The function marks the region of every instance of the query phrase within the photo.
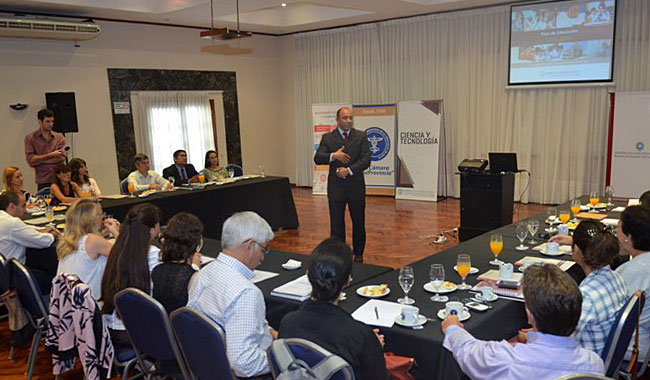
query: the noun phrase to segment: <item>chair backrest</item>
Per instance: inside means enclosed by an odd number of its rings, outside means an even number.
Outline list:
[[[605,375],[611,377],[617,373],[623,360],[635,331],[639,316],[644,304],[644,299],[643,292],[635,292],[617,314],[615,322],[610,332],[601,356],[604,362],[605,368]]]
[[[554,379],[555,380],[608,380],[613,379],[613,378],[595,374],[583,373],[573,373],[575,374],[570,374],[564,375]]]
[[[120,183],[120,190],[121,194],[129,194],[128,187],[128,178],[124,178]]]
[[[174,337],[167,312],[158,301],[140,290],[132,288],[127,288],[117,293],[114,298],[115,306],[126,329],[130,341],[142,365],[145,356],[162,361],[176,361],[184,378],[189,380],[189,374],[185,365],[185,361]]]
[[[301,360],[311,369],[318,379],[339,380],[354,380],[354,373],[352,367],[342,358],[329,352],[318,345],[305,339],[293,338],[275,340],[267,352],[268,359],[274,379],[287,369],[289,365],[297,360]]]
[[[4,294],[10,290],[10,281],[9,274],[6,267],[7,263],[7,261],[4,255],[0,254],[0,296],[4,295]]]
[[[203,314],[187,307],[182,307],[171,313],[170,317],[172,326],[186,361],[193,380],[235,380],[227,357],[223,331],[219,326]]]
[[[243,175],[243,171],[242,167],[236,164],[229,164],[225,166],[226,170],[233,169],[235,178]]]
[[[50,187],[48,186],[49,187],[45,187],[37,191],[35,195],[36,197],[40,197],[48,195],[50,195]]]
[[[12,258],[7,261],[7,268],[13,281],[13,284],[21,304],[25,310],[27,310],[33,319],[37,320],[48,316],[48,307],[43,299],[40,287],[29,270],[16,260]]]

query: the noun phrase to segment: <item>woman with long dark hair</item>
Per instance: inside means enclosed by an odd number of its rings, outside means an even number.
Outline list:
[[[65,164],[59,164],[54,169],[54,181],[50,187],[50,192],[52,196],[52,205],[57,205],[64,202],[70,203],[81,196],[81,189],[77,184],[71,181],[71,170],[69,166]]]
[[[192,264],[198,268],[200,264],[200,252],[203,242],[202,237],[203,225],[197,217],[188,213],[179,213],[170,219],[163,233],[161,256],[162,263],[156,266],[152,272],[153,288],[153,297],[159,301],[169,313],[187,304],[188,298],[188,290],[196,272]]]
[[[356,379],[379,380],[391,378],[386,368],[383,350],[383,338],[364,324],[355,320],[346,312],[338,306],[339,297],[344,286],[349,283],[352,265],[352,252],[348,246],[336,238],[328,238],[321,242],[312,252],[307,274],[312,287],[312,298],[299,310],[289,313],[282,319],[279,330],[279,338],[299,338],[306,339],[343,358],[352,366]]]
[[[205,176],[206,180],[211,181],[215,181],[221,179],[228,178],[229,174],[227,170],[219,165],[219,161],[218,157],[217,152],[213,150],[206,151],[204,169],[200,172]]]
[[[147,203],[138,205],[130,209],[121,227],[119,235],[110,252],[101,283],[101,301],[103,301],[102,312],[106,324],[114,344],[129,344],[124,325],[115,312],[114,295],[118,292],[129,287],[139,289],[148,294],[151,294],[151,279],[150,272],[158,262],[159,249],[152,244],[153,239],[157,236],[160,230],[161,211],[157,206]]]
[[[80,158],[74,158],[68,163],[71,170],[71,181],[75,183],[80,187],[82,196],[100,197],[102,194],[100,189],[95,179],[90,177],[89,174],[86,162]]]

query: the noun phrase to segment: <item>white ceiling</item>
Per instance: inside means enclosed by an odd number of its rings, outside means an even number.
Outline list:
[[[260,33],[283,34],[376,21],[408,16],[508,3],[513,0],[265,0],[240,0],[240,15],[241,29]],[[13,11],[29,13],[40,13],[100,19],[109,19],[205,27],[210,27],[210,0],[0,0],[0,11]],[[235,28],[236,24],[236,0],[214,0],[214,26]],[[280,6],[284,2],[286,7]]]

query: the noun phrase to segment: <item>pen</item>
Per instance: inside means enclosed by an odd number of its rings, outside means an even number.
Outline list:
[[[376,318],[378,321],[379,317],[378,309],[375,305],[374,309],[376,316]]]

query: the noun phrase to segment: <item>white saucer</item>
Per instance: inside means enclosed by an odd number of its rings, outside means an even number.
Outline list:
[[[541,247],[540,251],[543,255],[552,256],[560,256],[571,253],[570,252],[570,246],[565,246],[567,245],[561,246],[559,247],[558,252],[554,253],[548,253],[546,249],[546,245],[545,245]],[[568,251],[567,248],[561,248],[563,247],[568,247]]]
[[[459,320],[462,322],[468,320],[470,317],[471,316],[469,312],[465,311],[459,316]],[[446,309],[440,309],[438,313],[437,314],[438,318],[443,319],[445,319],[447,315]]]
[[[43,211],[36,211],[29,214],[32,216],[40,216],[45,214],[45,212]]]
[[[427,321],[427,319],[425,316],[421,315],[418,316],[418,320],[414,323],[410,324],[405,322],[401,320],[400,315],[396,316],[394,321],[399,325],[406,327],[415,327],[424,325]]]
[[[493,293],[492,292],[492,297],[488,300],[486,301],[491,302],[495,301],[499,298],[497,294]],[[475,298],[479,300],[479,301],[483,301],[483,298],[481,293],[479,293],[475,295]]]
[[[457,290],[457,285],[452,283],[454,286],[451,288],[445,288],[441,286],[439,291],[436,290],[436,289],[431,282],[428,282],[423,285],[424,290],[433,293],[444,294],[453,292]]]
[[[302,265],[288,265],[285,263],[284,263],[280,265],[286,270],[295,270],[300,269]]]
[[[475,267],[470,267],[470,271],[469,274],[471,275],[475,274],[479,272],[479,269]],[[456,265],[453,267],[455,271],[457,271],[457,267]]]

